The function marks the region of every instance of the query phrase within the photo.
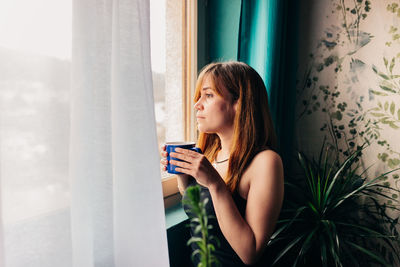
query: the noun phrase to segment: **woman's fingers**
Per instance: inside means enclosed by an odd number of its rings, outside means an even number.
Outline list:
[[[179,167],[177,167],[176,166],[175,171],[183,173],[183,174],[192,176],[192,174],[191,170]]]
[[[200,154],[198,152],[188,149],[184,149],[177,147],[175,150],[176,152],[181,153],[190,157],[196,157]]]
[[[170,155],[171,157],[179,159],[184,161],[191,162],[193,161],[193,157],[190,156],[186,154],[182,153],[171,152]]]
[[[164,144],[160,146],[161,152],[162,153],[160,153],[162,157],[167,157],[168,155],[167,151],[166,153],[166,148],[165,144]]]
[[[171,160],[170,163],[172,165],[178,166],[184,168],[189,169],[191,166],[191,164],[186,162],[181,161]]]
[[[166,146],[165,145],[161,145],[160,147],[161,151],[160,153],[162,157],[167,157],[168,155],[168,153],[166,151]]]

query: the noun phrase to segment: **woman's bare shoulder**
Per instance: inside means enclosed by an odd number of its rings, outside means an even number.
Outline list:
[[[278,153],[270,149],[266,149],[261,151],[260,151],[254,156],[252,160],[241,179],[239,191],[240,191],[243,198],[247,199],[249,191],[251,185],[259,186],[265,188],[266,184],[272,180],[267,177],[276,177],[279,182],[283,176],[283,167],[281,159]]]
[[[252,163],[261,164],[271,163],[269,164],[277,163],[281,163],[282,161],[280,155],[276,152],[270,149],[266,149],[257,153],[254,157],[252,161]]]
[[[249,171],[253,174],[256,174],[254,175],[250,175],[254,178],[251,179],[257,179],[256,177],[264,176],[261,174],[274,173],[282,173],[283,171],[283,166],[282,161],[280,155],[276,152],[270,149],[266,149],[259,152],[255,155],[249,167]]]

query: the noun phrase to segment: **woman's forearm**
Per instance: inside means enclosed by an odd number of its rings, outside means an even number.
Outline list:
[[[219,226],[224,236],[237,254],[245,264],[253,264],[257,258],[256,240],[252,230],[244,218],[240,214],[233,200],[230,192],[224,183],[219,185],[209,188]]]
[[[181,194],[182,195],[189,184],[190,182],[193,178],[188,175],[184,174],[180,174],[178,175],[177,176],[177,182],[179,191]]]

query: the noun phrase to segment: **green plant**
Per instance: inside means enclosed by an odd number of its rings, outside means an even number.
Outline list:
[[[385,266],[390,262],[399,261],[399,234],[396,229],[398,218],[394,219],[387,215],[387,208],[399,210],[394,205],[380,204],[381,200],[390,200],[394,203],[399,201],[392,194],[396,190],[383,183],[381,178],[394,170],[371,179],[367,179],[364,172],[357,174],[360,165],[356,163],[364,147],[362,146],[342,161],[338,160],[337,154],[332,155],[335,160],[331,160],[331,151],[323,144],[318,160],[309,160],[301,153],[297,154],[302,172],[300,176],[287,178],[285,192],[286,197],[283,209],[275,231],[268,245],[278,247],[278,252],[275,258],[274,264],[279,263],[283,257],[294,266],[370,266],[372,262]]]
[[[193,251],[192,256],[192,261],[194,261],[194,257],[199,253],[200,261],[197,267],[203,267],[220,266],[218,259],[211,253],[216,250],[214,244],[210,242],[213,240],[218,244],[218,241],[216,237],[209,235],[208,230],[212,229],[212,225],[209,225],[208,222],[211,217],[207,215],[205,207],[209,200],[210,199],[206,198],[202,201],[200,196],[201,190],[199,185],[188,187],[186,191],[187,196],[187,200],[184,200],[184,204],[188,205],[190,209],[187,211],[190,215],[190,225],[195,229],[194,232],[195,235],[201,234],[201,237],[193,236],[188,240],[187,245],[191,245],[193,243],[197,244],[197,249]]]

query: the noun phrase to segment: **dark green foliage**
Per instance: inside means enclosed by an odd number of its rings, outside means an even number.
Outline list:
[[[208,230],[213,228],[208,223],[210,216],[208,216],[206,212],[205,207],[209,200],[207,197],[202,203],[200,196],[200,186],[197,185],[188,187],[186,191],[187,196],[187,200],[184,201],[184,204],[188,205],[191,209],[187,211],[190,215],[190,224],[195,227],[195,235],[201,233],[201,238],[193,236],[188,240],[187,245],[191,245],[192,243],[196,243],[198,247],[192,254],[192,260],[199,253],[200,261],[197,267],[203,267],[220,266],[218,259],[212,254],[215,250],[215,246],[210,242],[214,240],[217,245],[219,241],[217,238],[209,235]]]
[[[300,175],[287,178],[285,184],[285,201],[278,224],[269,244],[273,248],[279,247],[279,252],[276,256],[274,264],[279,263],[283,258],[292,262],[292,266],[370,266],[374,264],[381,266],[392,266],[394,258],[399,260],[399,234],[396,229],[398,218],[393,219],[387,215],[387,208],[396,209],[396,205],[381,204],[381,200],[391,201],[390,203],[398,203],[398,191],[382,182],[382,177],[386,177],[389,172],[368,180],[364,172],[358,175],[359,167],[356,163],[364,147],[360,147],[341,162],[337,158],[336,151],[333,155],[323,144],[318,160],[309,160],[302,153],[298,153],[298,160],[302,170]]]

